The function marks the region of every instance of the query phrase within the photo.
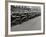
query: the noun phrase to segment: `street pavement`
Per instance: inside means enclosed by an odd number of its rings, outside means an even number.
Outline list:
[[[41,16],[37,16],[39,17],[36,17],[25,22],[21,24],[12,26],[11,29],[11,31],[22,31],[33,30],[40,30],[41,28]]]

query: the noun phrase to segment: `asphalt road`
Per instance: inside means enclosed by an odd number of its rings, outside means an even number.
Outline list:
[[[16,25],[15,27],[15,25],[11,27],[11,31],[21,31],[32,30],[40,30],[41,28],[41,16],[37,16],[39,17],[36,17],[32,19],[30,19],[30,20],[19,25]]]

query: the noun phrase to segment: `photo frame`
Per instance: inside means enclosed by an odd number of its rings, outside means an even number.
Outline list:
[[[23,2],[15,1],[11,1],[13,2],[8,2],[8,35],[28,35],[26,34],[30,35],[31,33],[31,35],[36,34],[44,34],[45,30],[44,32],[45,28],[44,29],[45,25],[44,23],[46,22],[44,22],[45,20],[45,4],[44,3],[34,2]]]

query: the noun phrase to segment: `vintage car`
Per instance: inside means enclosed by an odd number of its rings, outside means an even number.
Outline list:
[[[11,21],[12,23],[10,24],[15,25],[20,24],[24,22],[29,20],[29,19],[42,15],[38,12],[34,12],[30,13],[24,13],[18,14],[20,13],[12,14],[11,17],[12,20]]]

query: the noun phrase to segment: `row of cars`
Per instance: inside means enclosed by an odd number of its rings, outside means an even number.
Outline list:
[[[29,19],[33,18],[37,16],[40,16],[42,14],[39,12],[32,12],[30,13],[13,13],[11,16],[11,27],[13,25],[17,25],[29,20]]]

